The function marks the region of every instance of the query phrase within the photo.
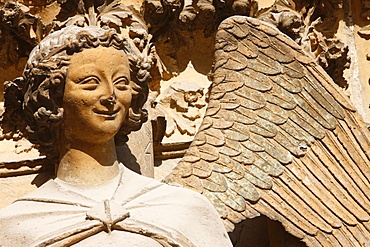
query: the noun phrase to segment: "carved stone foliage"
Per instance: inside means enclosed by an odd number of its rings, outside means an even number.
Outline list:
[[[192,139],[203,117],[205,102],[195,105],[194,103],[183,101],[192,92],[186,91],[194,85],[193,79],[183,77],[182,85],[188,84],[187,89],[168,87],[169,79],[179,82],[176,78],[179,75],[186,74],[189,69],[188,65],[192,63],[192,70],[206,78],[212,67],[214,43],[214,35],[218,25],[224,19],[234,14],[253,15],[257,12],[257,1],[251,0],[223,1],[212,1],[208,0],[194,1],[190,0],[182,1],[174,1],[144,0],[142,7],[142,11],[144,19],[148,25],[149,31],[153,36],[153,41],[163,64],[162,77],[163,81],[161,85],[153,89],[157,91],[156,110],[165,115],[167,122],[167,126],[165,135],[165,139],[176,139],[182,134],[180,139],[188,141]],[[206,90],[211,83],[207,79],[195,80],[200,86],[201,90]],[[198,95],[197,90],[193,92],[193,97],[204,100],[205,95]],[[175,92],[172,96],[169,92]]]
[[[143,17],[149,27],[149,31],[152,35],[158,52],[166,67],[170,72],[169,76],[171,77],[171,72],[179,73],[185,69],[189,60],[192,60],[194,67],[203,67],[197,70],[206,75],[211,69],[214,34],[220,22],[229,16],[237,14],[250,15],[254,15],[257,11],[258,5],[256,0],[215,1],[206,0],[196,1],[192,0],[176,1],[143,0],[142,11]],[[205,65],[197,65],[197,59],[192,58],[192,54],[196,52],[191,48],[207,43],[201,48],[209,53],[210,62],[206,62]],[[188,61],[182,62],[183,59],[188,59]],[[184,49],[186,54],[181,54]]]
[[[143,6],[143,10],[144,18],[148,24],[150,32],[153,34],[158,45],[161,46],[160,42],[165,42],[167,48],[164,53],[168,54],[172,59],[176,60],[179,56],[176,52],[178,48],[191,42],[185,31],[202,30],[205,36],[213,36],[215,29],[219,24],[223,20],[229,16],[237,14],[258,18],[276,25],[280,30],[292,38],[314,57],[317,61],[328,73],[338,85],[345,88],[348,86],[343,76],[344,69],[348,68],[350,60],[348,56],[348,49],[346,45],[335,36],[338,26],[338,19],[334,14],[342,8],[342,0],[310,1],[303,0],[293,1],[278,0],[272,7],[258,11],[258,1],[190,1],[177,1],[165,2],[157,0],[145,0]],[[168,40],[161,40],[161,37],[166,37]]]
[[[206,35],[208,35],[212,32],[214,32],[220,22],[224,19],[232,15],[254,15],[259,7],[256,0],[242,0],[220,1],[202,0],[198,1],[190,0],[163,1],[157,0],[145,0],[143,4],[143,11],[145,20],[149,23],[153,34],[164,31],[166,25],[174,26],[178,29],[195,30],[204,30]]]
[[[158,113],[165,116],[166,120],[166,125],[165,136],[169,138],[173,136],[172,140],[177,137],[173,133],[179,132],[183,135],[187,136],[188,141],[192,140],[192,138],[196,133],[204,117],[208,88],[202,85],[201,82],[193,81],[196,78],[188,78],[182,76],[183,79],[177,80],[170,84],[155,100],[155,108]],[[187,71],[183,72],[188,75]]]
[[[118,33],[127,36],[134,44],[141,52],[146,47],[149,41],[148,38],[148,33],[146,27],[136,15],[134,15],[132,11],[125,6],[120,4],[119,0],[92,1],[74,0],[60,0],[61,6],[61,10],[56,17],[55,25],[54,29],[58,30],[67,26],[74,25],[82,27],[85,26],[96,26],[112,28],[116,29]]]
[[[51,26],[44,24],[40,17],[32,14],[30,8],[20,3],[8,1],[0,7],[0,68],[2,80],[10,80],[21,74],[22,70],[32,48],[49,33]],[[1,122],[5,120],[8,124],[3,124],[0,130],[0,138],[1,142],[0,147],[0,177],[25,174],[32,172],[39,172],[42,167],[43,159],[33,145],[26,140],[22,136],[16,129],[23,127],[19,125],[22,121],[14,117],[19,115],[18,110],[14,109],[14,111],[10,111],[5,114],[1,114]],[[16,83],[2,81],[5,85],[0,87],[1,94],[5,91],[9,92],[7,102],[4,107],[19,104],[19,97]],[[3,104],[0,104],[0,111],[2,111]]]
[[[0,61],[0,67],[5,68],[14,65],[21,67],[23,67],[24,63],[19,64],[19,61],[23,58],[28,58],[29,53],[34,46],[43,38],[47,35],[50,29],[50,26],[45,26],[41,19],[31,14],[29,8],[19,3],[8,1],[0,9]]]
[[[281,31],[289,36],[299,44],[307,52],[313,56],[316,60],[334,80],[340,86],[344,88],[348,88],[348,83],[343,76],[343,71],[347,68],[349,68],[350,60],[348,56],[348,46],[342,41],[335,36],[338,28],[338,19],[335,14],[338,10],[342,9],[342,1],[313,1],[285,1],[281,0],[276,2],[272,7],[260,11],[257,15],[259,19],[272,23]]]

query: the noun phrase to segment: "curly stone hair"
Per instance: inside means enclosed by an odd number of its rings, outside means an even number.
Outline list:
[[[147,111],[142,108],[148,97],[148,83],[151,78],[149,71],[151,67],[151,58],[145,52],[141,53],[138,49],[130,44],[126,39],[121,37],[112,29],[107,30],[97,27],[86,27],[82,28],[73,26],[55,32],[51,34],[42,41],[32,51],[23,73],[23,79],[18,79],[17,87],[25,97],[18,103],[22,105],[22,110],[26,122],[25,133],[30,141],[38,145],[41,152],[47,155],[49,159],[54,160],[59,158],[59,126],[63,117],[63,113],[62,102],[64,90],[64,85],[71,56],[75,53],[80,52],[85,49],[95,48],[99,46],[108,47],[113,47],[126,53],[129,59],[131,78],[133,82],[133,97],[129,111],[121,128],[115,137],[116,145],[121,145],[128,140],[127,136],[131,131],[135,131],[141,128],[142,123],[147,120]]]

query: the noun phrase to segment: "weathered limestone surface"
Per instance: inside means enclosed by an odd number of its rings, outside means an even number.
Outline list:
[[[137,31],[144,27],[149,35],[155,48],[152,52],[154,63],[148,103],[149,119],[140,132],[135,132],[129,139],[130,150],[126,147],[117,147],[118,158],[132,169],[144,175],[160,180],[171,174],[188,149],[200,127],[209,103],[220,96],[211,96],[211,84],[222,79],[217,79],[218,72],[213,69],[215,59],[213,50],[222,50],[215,42],[217,30],[221,22],[230,16],[239,15],[252,17],[269,22],[291,38],[316,62],[324,69],[339,87],[341,97],[349,97],[351,103],[343,100],[345,106],[352,104],[356,110],[353,121],[357,122],[361,115],[365,123],[370,123],[369,47],[370,43],[370,5],[368,0],[340,1],[273,0],[197,1],[124,0],[120,1],[134,13],[135,19],[126,18],[123,25],[133,27],[129,35],[136,46],[142,49],[142,40],[148,40],[148,36]],[[290,140],[291,129],[285,137],[294,144],[294,148],[284,148],[282,152],[295,159],[287,167],[285,163],[276,171],[268,171],[269,179],[258,169],[250,172],[268,184],[251,186],[249,180],[242,185],[248,196],[240,198],[241,188],[229,190],[225,196],[204,185],[206,179],[222,184],[208,173],[226,175],[228,189],[233,181],[237,181],[251,166],[213,168],[215,161],[208,157],[207,164],[190,162],[192,168],[187,167],[175,182],[203,192],[214,204],[226,223],[234,246],[279,246],[333,246],[336,239],[343,239],[341,245],[346,245],[347,238],[355,238],[358,244],[367,246],[369,237],[368,192],[369,185],[368,168],[368,145],[365,138],[360,140],[357,134],[350,134],[350,142],[355,141],[354,149],[348,149],[345,145],[338,150],[333,151],[331,146],[349,142],[341,139],[355,128],[358,124],[339,121],[335,126],[346,126],[339,130],[329,121],[329,129],[335,131],[324,136],[320,145],[305,135],[296,142]],[[63,17],[57,14],[67,7],[66,2],[70,2],[73,10],[77,9],[77,1],[55,0],[0,2],[0,81],[4,82],[20,76],[31,51],[51,30],[63,27]],[[0,198],[0,208],[8,205],[14,200],[36,189],[54,173],[44,165],[45,158],[34,145],[19,137],[10,138],[9,130],[4,129],[0,144],[0,185],[3,189]],[[312,160],[326,166],[327,170],[320,170],[319,174],[325,174],[340,188],[349,186],[345,196],[352,202],[342,207],[337,207],[344,192],[340,189],[324,199],[319,191],[325,191],[329,185],[322,182],[326,189],[314,190],[309,185],[317,182],[317,171],[309,173],[305,169]],[[326,208],[343,212],[341,219],[324,210],[309,194],[324,201],[330,201]],[[218,148],[222,142],[198,134],[196,145],[211,144]],[[320,154],[322,146],[329,147],[329,154],[323,161]],[[341,173],[333,168],[337,165],[342,167],[344,161],[350,164],[354,171],[340,167]],[[263,126],[263,132],[276,128],[262,121],[256,128]],[[227,128],[230,114],[220,124],[218,129]],[[340,236],[343,228],[350,229],[353,235]],[[219,152],[210,147],[206,152],[210,157]],[[307,202],[303,209],[293,203],[300,200]],[[0,83],[0,101],[4,101],[3,95],[4,85]],[[258,128],[249,132],[249,139],[259,133]],[[287,143],[281,136],[271,143]],[[356,149],[359,157],[345,156]],[[242,39],[239,33],[234,32],[236,43]],[[367,134],[366,124],[360,124],[363,133]],[[222,134],[217,130],[212,135],[219,139]],[[207,115],[211,116],[216,107],[212,105]],[[237,164],[250,164],[240,157]],[[230,197],[240,205],[229,205]],[[279,204],[286,205],[286,211],[280,211]],[[329,145],[327,139],[340,138]],[[242,50],[248,60],[254,57]],[[361,208],[355,212],[350,211],[353,206]],[[254,198],[256,190],[262,199]],[[254,116],[254,112],[248,112],[247,117]],[[241,139],[246,138],[245,133],[237,137]],[[250,209],[241,210],[244,204]],[[233,141],[227,145],[235,148]],[[283,196],[291,188],[287,198]],[[338,179],[334,174],[343,174]],[[304,193],[304,198],[295,198]],[[135,25],[128,24],[132,19]],[[352,107],[343,107],[346,111]],[[262,115],[262,109],[256,113]],[[319,211],[326,212],[322,216]]]
[[[213,71],[213,81],[208,108],[203,122],[188,151],[178,165],[165,181],[198,191],[211,200],[224,220],[225,225],[229,232],[233,232],[236,223],[263,215],[280,222],[288,232],[308,246],[359,245],[369,245],[370,232],[366,229],[370,218],[368,211],[370,205],[368,200],[370,157],[369,129],[342,90],[327,73],[335,72],[329,68],[333,58],[322,53],[317,54],[313,41],[328,42],[320,45],[322,50],[333,42],[337,47],[343,47],[338,40],[324,40],[318,31],[304,33],[313,40],[302,46],[298,46],[305,36],[300,36],[302,27],[287,33],[294,41],[271,25],[255,18],[237,16],[227,19],[220,24],[215,41],[215,61]],[[289,20],[300,20],[293,11],[275,20],[278,26]],[[271,239],[270,245],[296,246],[297,240],[285,242],[283,237],[279,240]],[[269,223],[269,230],[278,234],[278,226]],[[351,223],[344,218],[352,218]],[[323,67],[330,70],[325,72]]]

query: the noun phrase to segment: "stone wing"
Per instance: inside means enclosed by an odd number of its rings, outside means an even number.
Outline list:
[[[288,232],[301,239],[309,246],[366,246],[370,241],[370,135],[368,130],[346,96],[341,91],[323,69],[294,42],[275,28],[261,21],[251,18],[236,16],[226,20],[220,25],[216,38],[214,76],[209,105],[202,125],[187,153],[166,181],[198,191],[207,197],[217,209],[229,232],[233,229],[234,225],[246,218],[252,218],[262,214],[273,220],[279,220]]]

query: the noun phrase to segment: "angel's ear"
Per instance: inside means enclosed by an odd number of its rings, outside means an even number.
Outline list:
[[[24,83],[24,77],[19,77],[12,81],[6,81],[4,84],[4,111],[1,116],[0,125],[0,139],[19,139],[23,134],[26,125],[24,116],[23,115],[22,105],[23,103],[23,94],[21,89]]]

